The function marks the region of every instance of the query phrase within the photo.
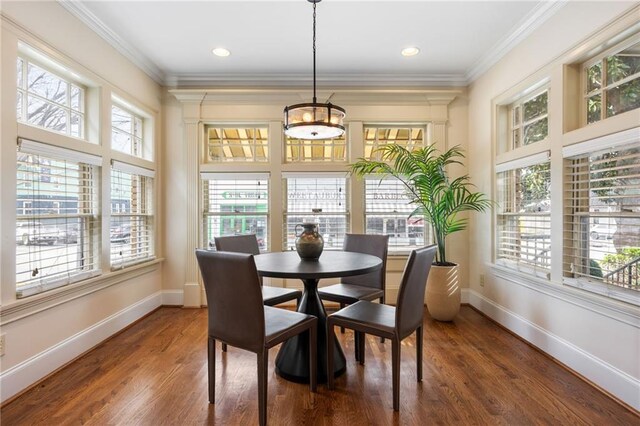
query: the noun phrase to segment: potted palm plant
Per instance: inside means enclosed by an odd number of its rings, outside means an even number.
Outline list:
[[[361,158],[350,166],[351,173],[358,176],[379,175],[381,179],[391,176],[399,180],[404,186],[410,201],[415,207],[409,217],[420,216],[429,224],[438,247],[436,258],[432,266],[427,284],[426,297],[427,308],[433,318],[443,321],[451,321],[459,311],[460,303],[460,290],[458,280],[458,265],[447,259],[446,238],[449,234],[464,230],[469,221],[459,214],[466,211],[484,211],[492,207],[492,202],[482,192],[475,192],[467,174],[450,180],[447,173],[447,166],[454,164],[462,164],[463,152],[459,145],[440,153],[432,145],[411,151],[397,144],[389,144],[376,150],[380,155],[380,160],[369,160]]]

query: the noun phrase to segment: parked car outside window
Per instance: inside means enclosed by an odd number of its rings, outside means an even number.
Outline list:
[[[29,221],[27,222],[18,222],[16,225],[16,243],[24,245],[37,244],[43,244],[54,245],[58,240],[58,229],[54,226],[46,225],[40,222]]]

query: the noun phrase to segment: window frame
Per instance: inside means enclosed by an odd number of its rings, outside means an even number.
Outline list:
[[[514,151],[527,146],[543,142],[549,139],[549,110],[550,88],[549,84],[545,84],[520,98],[508,105],[507,111],[507,125],[508,139],[506,152]],[[546,92],[547,94],[547,112],[527,121],[524,120],[524,105]],[[543,139],[524,145],[525,128],[547,118],[547,134]],[[515,123],[514,115],[517,108],[519,111],[519,116],[518,123]],[[517,130],[518,133],[519,145],[515,145],[514,134]]]
[[[392,124],[382,123],[364,123],[362,139],[363,157],[368,160],[379,160],[379,157],[374,158],[374,153],[377,149],[390,143],[391,142],[379,143],[378,133],[380,130],[407,129],[411,130],[416,129],[422,129],[422,143],[420,144],[415,143],[410,145],[402,145],[406,147],[424,147],[432,144],[432,136],[433,122],[431,121],[420,123],[396,123]],[[367,130],[375,129],[374,143],[370,144],[367,143]],[[367,155],[368,147],[370,145],[370,155]]]
[[[205,164],[214,164],[218,165],[227,164],[258,164],[262,165],[271,163],[272,150],[271,146],[272,134],[269,123],[255,123],[210,123],[204,125],[204,140],[205,142],[203,159]],[[225,146],[222,141],[229,138],[223,138],[224,131],[228,129],[242,130],[253,130],[254,136],[249,140],[253,141],[246,146],[251,152],[251,159],[238,157],[238,159],[232,156],[231,157],[221,156],[219,160],[215,160],[211,153],[211,147],[209,133],[210,129],[216,129],[220,134],[219,140],[221,141],[219,148],[223,153]],[[256,150],[259,146],[266,150],[266,154],[264,158],[257,159]],[[266,139],[256,137],[257,130],[262,130],[266,131]],[[257,144],[258,140],[265,140],[264,144]],[[245,147],[241,145],[244,152]],[[241,138],[238,140],[245,140]]]

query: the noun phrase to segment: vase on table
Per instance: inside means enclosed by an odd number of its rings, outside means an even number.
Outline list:
[[[317,260],[320,256],[323,250],[324,245],[324,241],[318,230],[318,223],[307,222],[309,223],[305,223],[297,224],[295,228],[296,239],[295,242],[296,250],[301,259],[306,260]],[[298,233],[299,228],[302,228],[302,232]]]

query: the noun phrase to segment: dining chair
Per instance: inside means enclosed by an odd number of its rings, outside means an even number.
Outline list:
[[[257,238],[255,234],[246,234],[244,235],[239,235],[216,237],[214,239],[215,246],[217,251],[234,252],[256,255],[260,254]],[[302,295],[302,291],[294,289],[283,288],[279,287],[263,286],[262,288],[263,304],[270,306],[274,306],[281,303],[296,300],[296,305],[298,305]],[[222,344],[222,350],[226,352],[227,348],[225,344]],[[260,277],[260,282],[262,286],[262,277]]]
[[[333,370],[333,349],[335,332],[334,326],[343,326],[361,333],[364,339],[365,333],[387,338],[392,341],[392,375],[393,407],[394,411],[399,411],[399,379],[401,341],[416,331],[417,382],[422,381],[423,322],[424,308],[424,297],[427,278],[436,252],[437,244],[411,251],[401,281],[396,307],[364,301],[360,301],[332,314],[327,317],[328,339],[328,372]],[[328,389],[334,389],[334,375],[328,375]],[[360,355],[364,361],[364,350]]]
[[[309,345],[310,389],[315,393],[317,385],[317,318],[306,314],[264,306],[260,289],[259,277],[257,272],[253,255],[249,254],[200,250],[196,250],[196,255],[204,283],[208,307],[208,363],[209,403],[215,404],[215,343],[217,339],[229,345],[252,352],[257,354],[259,418],[260,425],[266,425],[266,417],[268,358],[268,349],[294,336],[304,333]]]
[[[372,301],[378,299],[382,305],[386,302],[385,293],[386,287],[385,282],[389,235],[346,234],[343,246],[343,251],[358,252],[377,256],[383,260],[382,269],[368,274],[341,278],[340,283],[317,289],[321,299],[339,303],[341,309],[360,300]],[[364,350],[365,339],[356,332],[355,339],[355,359],[363,362],[359,354]],[[344,334],[344,327],[340,331]],[[384,338],[380,338],[383,343]]]

